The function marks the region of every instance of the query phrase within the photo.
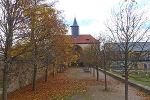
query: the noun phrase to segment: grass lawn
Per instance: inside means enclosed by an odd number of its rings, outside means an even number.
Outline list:
[[[141,71],[136,73],[136,72],[133,71],[129,73],[129,80],[136,82],[143,85],[148,86],[150,87],[150,72],[148,72],[146,73]],[[121,76],[122,76],[122,72],[120,71],[112,71],[113,73],[118,75]]]

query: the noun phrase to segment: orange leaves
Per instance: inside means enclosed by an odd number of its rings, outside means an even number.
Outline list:
[[[23,56],[21,55],[23,51],[23,49],[24,51],[26,46],[22,44],[23,45],[17,45],[9,49],[8,52],[9,56],[12,57],[19,55]],[[20,47],[19,48],[19,46],[20,46]]]
[[[54,43],[53,48],[55,55],[55,63],[58,64],[62,63],[60,64],[65,63],[63,64],[68,65],[69,62],[76,61],[76,57],[75,59],[73,52],[72,51],[73,44],[70,43],[70,38],[65,35],[59,35],[55,36],[55,45]]]
[[[86,91],[85,88],[86,85],[97,85],[100,83],[95,80],[87,79],[75,79],[71,78],[71,79],[66,76],[67,72],[68,74],[70,70],[68,70],[64,73],[60,73],[56,75],[56,77],[49,76],[49,82],[44,82],[44,78],[39,79],[37,82],[37,91],[34,92],[30,89],[32,89],[32,85],[31,84],[20,89],[14,92],[9,94],[8,96],[8,100],[63,100],[63,98],[65,98],[73,94],[74,93],[84,93]]]
[[[142,97],[140,98],[145,98],[145,100],[149,100],[150,99],[150,95],[149,97],[147,94],[140,92],[142,91],[137,91],[136,95]]]

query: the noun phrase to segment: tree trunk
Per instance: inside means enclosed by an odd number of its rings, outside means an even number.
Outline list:
[[[128,72],[126,67],[125,70],[125,100],[128,100]]]
[[[125,57],[125,100],[128,100],[128,41],[126,44]]]
[[[91,68],[90,64],[89,63],[90,73],[91,75],[91,70],[92,72]]]
[[[33,79],[33,86],[32,90],[35,91],[36,91],[36,83],[37,71],[37,66],[38,65],[34,64],[34,68]]]
[[[4,65],[3,74],[3,89],[2,100],[7,100],[7,87],[8,75],[7,68],[8,70],[8,65],[6,65],[5,67]]]
[[[60,66],[60,73],[64,72],[63,71],[63,68],[61,64]]]
[[[52,70],[54,70],[52,72],[52,76],[55,77],[55,73],[54,66]]]
[[[95,77],[95,68],[93,66],[93,77]]]
[[[107,78],[106,73],[106,69],[104,70],[105,80],[105,90],[107,90]]]
[[[97,81],[99,81],[99,71],[98,66],[96,66],[97,72]]]
[[[45,82],[48,82],[48,68],[46,68],[45,73]]]

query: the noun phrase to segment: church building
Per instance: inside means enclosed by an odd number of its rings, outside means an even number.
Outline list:
[[[76,52],[75,51],[75,56],[77,56],[78,57],[82,51],[83,51],[85,47],[90,47],[94,44],[100,42],[94,38],[94,37],[89,34],[79,34],[79,27],[77,23],[76,18],[74,18],[74,21],[72,26],[70,26],[71,28],[71,35],[69,35],[71,43],[75,44],[74,48],[73,48]],[[79,58],[76,63],[71,63],[74,65],[84,66],[84,62],[82,62]]]
[[[72,33],[71,41],[72,43],[79,46],[83,49],[88,46],[89,46],[94,43],[98,42],[98,40],[97,40],[92,36],[90,34],[82,35],[84,34],[79,34],[79,27],[77,23],[76,18],[74,18],[74,21],[72,26],[70,26],[71,28],[71,35]]]

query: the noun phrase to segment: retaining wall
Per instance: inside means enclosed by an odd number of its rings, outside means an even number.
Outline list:
[[[128,80],[129,85],[136,88],[145,93],[148,95],[150,95],[150,87],[139,84],[134,82],[130,80]],[[106,73],[108,73],[106,74],[114,78],[123,82],[125,82],[125,78],[123,77],[117,76],[117,75],[107,71]],[[100,69],[98,70],[104,73],[103,69]]]
[[[33,65],[31,63],[27,62],[27,63],[25,62],[21,63],[15,62],[9,67],[8,72],[8,83],[7,92],[9,93],[21,88],[31,83],[32,83],[33,77]],[[0,97],[2,94],[2,80],[3,78],[2,73],[3,73],[1,69],[0,71]],[[42,74],[38,69],[37,74],[37,79],[41,78],[43,76],[43,72]]]

